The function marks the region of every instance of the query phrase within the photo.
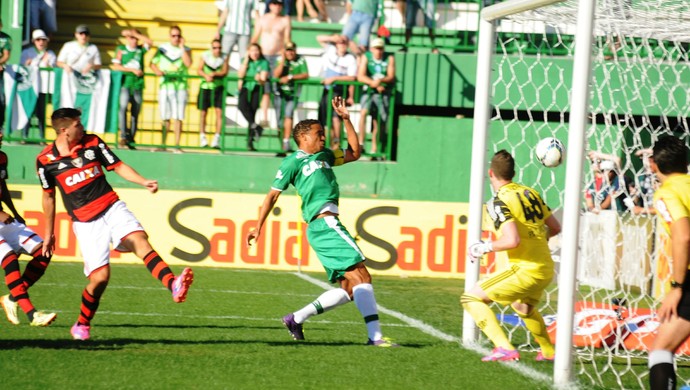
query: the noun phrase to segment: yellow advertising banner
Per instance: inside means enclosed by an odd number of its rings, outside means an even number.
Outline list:
[[[269,217],[258,242],[250,248],[246,245],[245,238],[249,230],[255,226],[259,208],[265,195],[255,194],[161,190],[156,194],[151,194],[144,189],[116,189],[120,197],[144,226],[153,246],[170,265],[193,265],[282,270],[323,271],[319,261],[306,240],[306,224],[300,221],[300,199],[295,195],[282,195]],[[367,258],[367,265],[373,274],[454,278],[464,277],[465,263],[466,231],[468,207],[467,203],[452,203],[359,199],[340,199],[341,220],[353,236]],[[21,193],[21,197],[15,197],[15,205],[24,215],[28,226],[40,235],[44,235],[45,223],[41,207],[42,190],[39,186],[13,185],[13,193]],[[56,218],[56,260],[81,261],[77,240],[72,231],[71,222],[58,196],[58,212]],[[132,254],[125,254],[112,251],[112,262],[135,263],[141,261]],[[489,254],[482,265],[482,273],[495,266],[494,254]]]

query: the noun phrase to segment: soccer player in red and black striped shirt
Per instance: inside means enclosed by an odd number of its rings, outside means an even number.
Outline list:
[[[55,320],[57,314],[37,311],[30,300],[28,290],[44,273],[50,261],[50,257],[42,254],[43,239],[26,226],[24,220],[14,206],[6,181],[8,177],[7,171],[8,159],[6,154],[0,150],[0,199],[7,207],[12,214],[8,213],[0,206],[0,259],[2,268],[5,274],[5,282],[9,290],[9,294],[0,297],[0,302],[6,314],[8,321],[16,325],[20,323],[17,313],[18,306],[25,312],[32,326],[47,326]],[[28,263],[23,274],[20,271],[18,257],[20,253],[25,253],[30,255],[34,258]],[[0,146],[4,134],[0,133]]]
[[[77,237],[84,260],[84,271],[89,281],[83,292],[81,310],[78,320],[70,330],[75,339],[85,340],[90,338],[90,325],[110,276],[109,256],[111,243],[117,251],[132,252],[142,259],[153,276],[172,292],[174,302],[183,302],[194,277],[191,268],[186,268],[176,278],[169,267],[153,249],[143,228],[136,218],[127,208],[106,180],[104,169],[111,170],[130,182],[141,185],[154,194],[158,189],[157,181],[144,178],[131,167],[120,160],[98,136],[85,133],[80,119],[81,113],[74,108],[61,108],[52,113],[52,125],[58,135],[53,143],[47,146],[37,157],[37,170],[43,190],[43,208],[46,218],[46,230],[43,254],[47,256],[52,254],[55,242],[54,230],[55,212],[55,187],[59,188],[66,209],[73,221],[73,229]]]

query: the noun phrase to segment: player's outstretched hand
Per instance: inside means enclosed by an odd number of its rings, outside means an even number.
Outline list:
[[[332,106],[335,112],[344,120],[349,120],[350,116],[349,112],[347,108],[345,100],[341,97],[337,96],[332,99]]]
[[[492,242],[485,242],[481,240],[469,246],[468,255],[471,261],[474,262],[478,260],[485,254],[492,251]]]
[[[146,180],[143,185],[152,193],[156,193],[158,190],[158,185],[157,180]]]
[[[260,233],[259,232],[257,229],[251,229],[247,235],[246,242],[247,247],[251,247],[253,241],[255,243],[258,238]]]
[[[55,244],[55,237],[56,236],[52,235],[50,236],[45,238],[42,249],[42,255],[49,258],[52,256],[54,250]]]

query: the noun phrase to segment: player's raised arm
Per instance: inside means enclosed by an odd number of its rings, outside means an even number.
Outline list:
[[[358,136],[352,123],[350,120],[350,115],[343,97],[337,96],[332,99],[332,106],[335,112],[343,121],[347,134],[348,146],[344,158],[344,163],[346,163],[358,160],[361,156],[361,151],[359,143]]]

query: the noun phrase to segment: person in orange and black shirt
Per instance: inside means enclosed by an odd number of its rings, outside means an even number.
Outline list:
[[[59,188],[66,208],[73,221],[73,229],[78,240],[84,261],[84,271],[89,281],[83,292],[81,311],[78,320],[71,328],[73,339],[84,340],[90,339],[90,324],[97,310],[101,297],[107,286],[110,275],[109,255],[111,242],[116,251],[132,252],[142,259],[153,276],[172,292],[174,302],[184,302],[189,287],[193,281],[193,271],[187,266],[177,278],[151,246],[143,227],[118,196],[106,180],[104,169],[113,171],[128,181],[141,185],[154,194],[158,189],[157,181],[144,178],[131,167],[120,160],[98,136],[84,133],[80,111],[72,108],[62,108],[53,112],[51,119],[57,136],[53,144],[48,145],[37,157],[37,171],[43,190],[43,208],[46,219],[46,237],[42,253],[47,256],[53,253],[55,242],[54,230],[55,214],[55,187]]]
[[[5,274],[5,281],[10,293],[0,297],[0,301],[9,322],[16,325],[20,323],[17,313],[18,306],[25,312],[32,326],[48,326],[56,319],[56,313],[48,313],[37,311],[30,300],[28,290],[44,273],[50,261],[50,256],[43,256],[42,251],[43,239],[25,225],[25,221],[14,206],[6,181],[8,177],[7,171],[8,157],[4,152],[0,151],[0,199],[7,207],[12,214],[8,213],[0,206],[0,256],[2,268]],[[18,257],[20,253],[26,253],[33,257],[26,267],[24,273],[20,273]],[[4,134],[0,133],[0,146]]]

